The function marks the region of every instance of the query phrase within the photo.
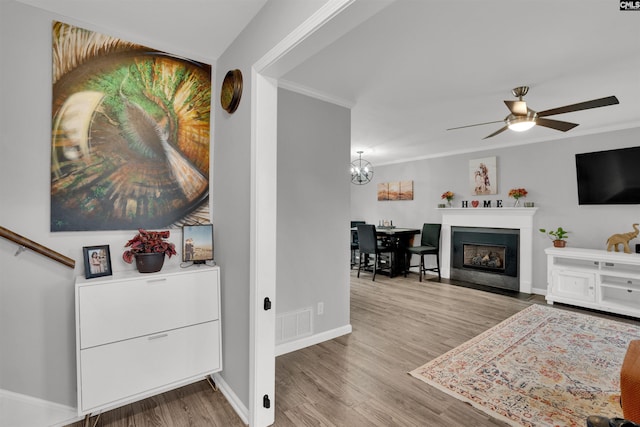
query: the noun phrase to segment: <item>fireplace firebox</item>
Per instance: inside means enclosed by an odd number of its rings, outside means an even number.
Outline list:
[[[504,271],[506,247],[501,245],[483,245],[463,243],[463,267],[474,268],[489,271],[500,272]]]
[[[451,227],[451,278],[488,286],[517,291],[519,290],[518,264],[519,256],[519,230],[515,229],[472,227]]]

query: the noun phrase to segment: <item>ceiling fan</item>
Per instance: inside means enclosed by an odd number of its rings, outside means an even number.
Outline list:
[[[505,126],[482,139],[486,139],[499,134],[508,129],[516,131],[523,131],[529,129],[535,125],[541,126],[565,132],[579,125],[574,123],[544,118],[549,116],[595,108],[618,104],[620,103],[615,96],[611,96],[578,103],[537,112],[529,108],[523,98],[528,92],[529,86],[521,86],[512,89],[512,94],[519,99],[517,101],[505,100],[504,102],[511,113],[502,120],[469,125],[447,129],[451,130],[496,123],[504,122]]]

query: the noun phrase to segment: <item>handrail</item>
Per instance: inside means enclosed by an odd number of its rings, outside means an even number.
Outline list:
[[[0,236],[12,241],[18,244],[22,247],[27,248],[50,258],[70,268],[75,268],[75,260],[74,260],[48,248],[33,241],[9,230],[1,226],[0,227]]]

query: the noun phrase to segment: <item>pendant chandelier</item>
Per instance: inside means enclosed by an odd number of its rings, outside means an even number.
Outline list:
[[[370,182],[373,176],[373,168],[370,162],[362,159],[362,155],[363,151],[358,151],[359,158],[351,163],[351,182],[356,185],[362,185],[366,184]]]

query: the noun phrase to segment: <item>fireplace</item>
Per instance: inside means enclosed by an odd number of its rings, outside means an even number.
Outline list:
[[[471,268],[500,273],[504,272],[506,250],[505,246],[498,245],[470,244],[465,243],[463,246],[463,268]]]
[[[452,237],[452,227],[498,229],[502,228],[518,231],[518,245],[515,277],[507,274],[494,274],[494,283],[497,277],[503,278],[512,277],[508,281],[514,280],[519,284],[514,288],[523,293],[531,293],[532,289],[533,234],[533,218],[538,208],[514,208],[505,207],[501,208],[446,208],[438,209],[442,215],[441,250],[441,274],[443,278],[452,278],[451,274],[454,268],[453,264]],[[477,270],[481,272],[481,269],[466,268],[465,271]],[[503,244],[494,242],[489,245],[501,245]],[[474,279],[468,279],[464,281],[474,281]]]
[[[503,289],[519,291],[518,265],[519,253],[519,230],[515,229],[475,227],[451,227],[451,261],[450,278]]]

